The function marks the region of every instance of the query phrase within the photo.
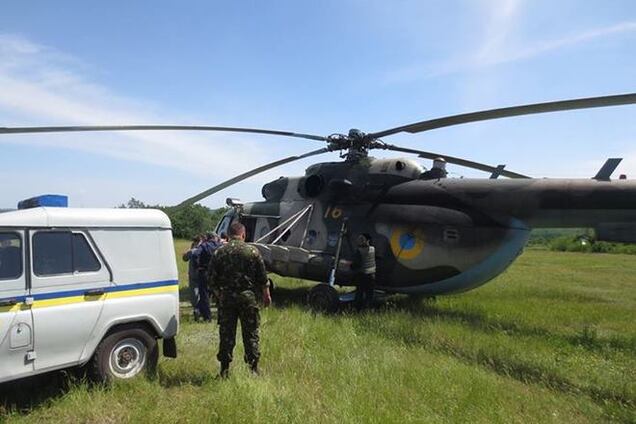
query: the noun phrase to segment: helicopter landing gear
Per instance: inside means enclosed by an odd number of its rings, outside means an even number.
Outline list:
[[[268,278],[269,289],[271,294],[273,294],[276,288],[274,283],[272,279],[270,278]]]
[[[328,283],[322,283],[315,286],[310,290],[307,299],[308,303],[314,311],[319,312],[333,313],[337,311],[340,304],[340,298],[334,286],[336,279],[336,274],[338,266],[340,262],[340,254],[343,238],[346,232],[347,218],[344,218],[341,226],[333,264],[328,277]]]
[[[313,287],[309,292],[307,298],[307,302],[312,309],[316,312],[327,313],[333,313],[337,311],[340,303],[338,294],[335,288],[328,284],[322,283]]]

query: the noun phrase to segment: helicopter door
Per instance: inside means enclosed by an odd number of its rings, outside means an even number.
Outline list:
[[[215,232],[220,236],[224,234],[227,235],[230,226],[233,221],[235,216],[237,215],[235,211],[233,210],[229,210],[223,217],[217,226]]]

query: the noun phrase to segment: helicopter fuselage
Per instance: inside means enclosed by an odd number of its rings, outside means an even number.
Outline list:
[[[532,228],[595,227],[602,225],[636,225],[636,181],[604,181],[577,179],[420,179],[421,169],[416,162],[403,159],[369,160],[352,166],[346,162],[321,164],[310,167],[304,177],[279,179],[262,187],[265,201],[243,204],[239,211],[231,211],[224,223],[238,215],[248,229],[248,237],[262,252],[269,270],[281,275],[325,282],[337,256],[341,259],[336,272],[336,284],[352,285],[349,265],[353,255],[356,235],[370,233],[376,250],[378,288],[391,292],[433,295],[465,291],[480,286],[503,272],[523,250]],[[280,225],[286,221],[294,225]]]

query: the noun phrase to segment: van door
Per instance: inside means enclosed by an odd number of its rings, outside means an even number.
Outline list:
[[[27,375],[35,371],[31,352],[33,348],[33,325],[31,309],[27,301],[27,291],[25,251],[25,231],[8,230],[0,229],[0,382]]]
[[[35,366],[36,372],[77,364],[87,343],[94,334],[96,324],[103,308],[105,291],[110,285],[110,273],[86,232],[67,229],[36,230],[31,233],[31,294],[34,298],[33,311],[34,328],[36,333],[35,348],[36,355]]]

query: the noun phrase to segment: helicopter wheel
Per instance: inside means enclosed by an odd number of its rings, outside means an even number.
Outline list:
[[[325,313],[332,313],[336,312],[339,306],[339,297],[335,287],[322,283],[313,287],[308,294],[307,298],[307,302],[312,309],[316,312]]]

